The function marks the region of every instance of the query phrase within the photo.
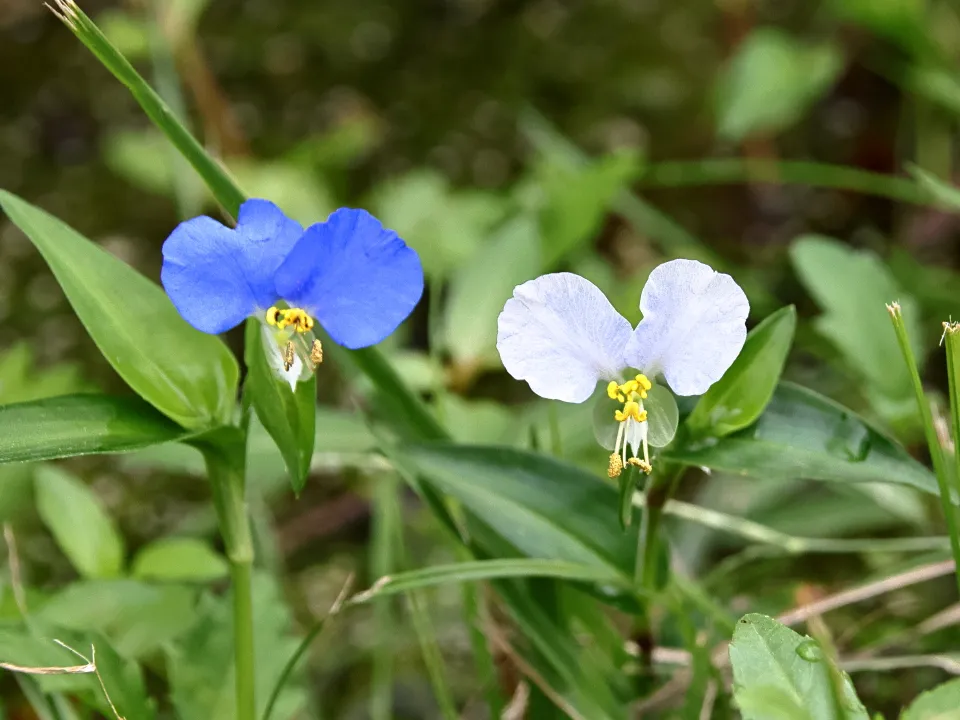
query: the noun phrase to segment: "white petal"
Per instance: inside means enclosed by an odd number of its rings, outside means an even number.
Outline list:
[[[633,420],[628,420],[625,432],[624,442],[631,448],[633,457],[643,458],[642,442],[647,436],[649,426],[648,422],[637,422]]]
[[[749,303],[742,289],[729,275],[719,273],[699,261],[681,259],[664,263],[653,270],[641,294],[640,307],[644,317],[634,332],[625,350],[625,359],[628,364],[651,376],[662,373],[671,389],[678,395],[698,395],[703,393],[724,374],[742,349],[746,335],[745,321],[749,313]]]
[[[616,380],[624,366],[622,354],[632,330],[630,323],[617,312],[600,290],[586,279],[572,273],[556,273],[542,276],[517,286],[498,318],[497,348],[505,368],[515,379],[527,381],[533,391],[542,397],[576,403],[584,402],[593,392],[599,379]]]
[[[270,367],[278,378],[289,383],[292,391],[296,392],[296,385],[304,373],[305,367],[298,353],[294,355],[293,363],[288,371],[284,367],[283,353],[274,336],[274,331],[266,325],[261,325],[263,346]]]

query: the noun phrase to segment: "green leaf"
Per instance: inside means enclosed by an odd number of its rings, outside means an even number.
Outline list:
[[[124,551],[123,540],[113,522],[103,509],[98,498],[87,485],[58,468],[44,466],[37,469],[35,476],[35,488],[37,508],[39,515],[77,571],[86,578],[106,578],[118,576],[122,570]]]
[[[849,364],[866,382],[877,411],[893,422],[905,415],[912,417],[916,414],[913,388],[908,370],[900,359],[901,353],[885,307],[888,302],[899,301],[908,333],[915,343],[914,352],[921,366],[924,356],[919,311],[913,298],[904,293],[882,261],[872,253],[854,250],[832,239],[818,236],[806,236],[796,240],[790,250],[791,260],[800,279],[824,313],[814,321],[816,329],[833,343]]]
[[[362,604],[383,597],[407,592],[413,590],[451,583],[476,582],[482,580],[522,577],[546,577],[602,583],[616,583],[624,581],[622,577],[603,568],[555,560],[523,558],[506,558],[502,559],[468,561],[459,563],[422,568],[415,570],[391,574],[380,579],[369,589],[351,598],[348,604]]]
[[[935,495],[938,491],[936,481],[930,471],[914,459],[899,445],[850,410],[810,390],[788,383],[781,383],[763,414],[754,425],[724,438],[672,447],[665,454],[666,458],[675,462],[774,481],[798,478],[837,482],[880,482],[906,485]]]
[[[843,66],[843,59],[837,48],[831,45],[805,45],[779,30],[763,27],[753,31],[741,44],[720,77],[717,96],[717,110],[720,135],[726,139],[737,141],[753,134],[778,132],[793,124],[835,81]]]
[[[305,484],[309,472],[314,449],[316,410],[316,377],[312,372],[308,379],[297,383],[296,390],[291,390],[289,383],[277,377],[271,368],[265,354],[263,331],[259,322],[250,319],[246,326],[246,348],[245,357],[249,372],[246,380],[245,393],[248,392],[259,419],[278,447],[283,457],[294,491],[298,494]]]
[[[907,163],[906,168],[931,199],[935,201],[940,208],[956,212],[960,210],[960,189],[937,177],[931,173],[912,163]]]
[[[180,720],[235,720],[234,665],[231,601],[229,596],[218,598],[206,597],[190,631],[168,650],[168,672],[172,701]],[[270,693],[287,660],[299,645],[296,638],[289,634],[290,615],[276,587],[268,577],[255,574],[253,586],[254,625],[257,670],[256,679],[257,717],[261,717]],[[302,714],[306,698],[302,688],[295,682],[288,682],[271,716],[273,720],[289,720]]]
[[[99,632],[108,637],[116,648],[124,657],[139,658],[154,652],[185,632],[196,619],[195,606],[196,591],[184,586],[150,584],[128,579],[86,581],[74,583],[61,590],[33,613],[33,618],[39,623],[52,629],[64,628],[78,632]]]
[[[746,427],[756,421],[773,395],[792,343],[796,325],[796,311],[793,305],[781,309],[766,318],[749,333],[741,353],[724,375],[703,395],[686,421],[687,427],[696,434],[708,434],[721,437]]]
[[[502,218],[506,205],[503,200],[492,194],[476,191],[453,191],[444,177],[435,171],[417,170],[379,185],[371,202],[383,224],[393,229],[420,255],[426,274],[433,277],[442,277],[465,264],[475,253],[491,228]]]
[[[147,694],[142,671],[137,663],[123,658],[105,638],[95,638],[93,644],[96,651],[95,658],[97,668],[109,698],[119,715],[126,720],[149,720],[156,717],[156,707]],[[105,717],[111,717],[113,713],[103,696],[102,690],[98,688],[95,695],[98,701],[97,705]],[[85,653],[90,649],[79,646],[78,650]]]
[[[918,696],[914,701],[902,714],[900,720],[960,720],[960,679],[954,679],[943,684]]]
[[[540,220],[543,241],[542,252],[544,269],[551,269],[568,254],[594,238],[611,204],[628,183],[640,174],[640,157],[635,150],[624,150],[578,166],[548,155],[536,172],[544,194]]]
[[[555,559],[604,570],[612,574],[632,575],[636,542],[632,534],[621,532],[616,522],[618,503],[617,490],[597,478],[574,467],[540,455],[506,448],[458,446],[438,443],[427,445],[404,445],[395,450],[397,460],[443,492],[450,495],[530,557]]]
[[[146,580],[201,582],[205,582],[226,577],[229,571],[229,567],[225,559],[217,553],[205,542],[195,538],[171,538],[158,539],[141,549],[133,560],[131,573],[134,577]]]
[[[496,351],[497,317],[516,286],[537,276],[540,268],[540,244],[539,231],[534,218],[527,214],[521,214],[511,219],[454,275],[444,318],[444,342],[454,361],[462,365],[498,366],[499,358]]]
[[[0,406],[0,463],[46,460],[88,454],[125,452],[184,438],[188,433],[138,398],[122,398],[93,394],[63,396],[10,405]]]
[[[744,720],[771,720],[775,718],[814,720],[870,720],[847,675],[843,675],[843,717],[837,717],[833,698],[831,662],[814,640],[800,635],[773,619],[759,614],[747,614],[737,624],[729,651],[734,677],[734,697],[740,705]]]
[[[49,265],[78,316],[105,357],[124,380],[141,396],[170,418],[187,428],[202,428],[228,421],[235,406],[238,371],[236,360],[219,339],[193,329],[180,316],[161,288],[54,217],[7,192],[0,191],[0,206],[35,245]]]

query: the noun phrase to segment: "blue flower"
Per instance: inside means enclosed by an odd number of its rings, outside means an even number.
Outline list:
[[[499,317],[497,347],[506,370],[516,379],[525,380],[540,397],[582,404],[595,392],[598,381],[607,380],[607,396],[623,405],[613,416],[619,427],[610,467],[612,477],[628,462],[626,451],[628,444],[637,455],[642,447],[644,459],[628,458],[649,473],[650,467],[647,445],[647,414],[643,403],[652,387],[651,379],[662,376],[676,395],[700,395],[721,378],[740,352],[745,341],[749,303],[742,289],[729,275],[718,273],[703,263],[691,260],[674,260],[655,267],[641,293],[640,308],[644,316],[636,329],[614,309],[601,290],[584,278],[570,273],[547,274],[518,286]],[[637,369],[641,373],[625,380],[627,368]]]
[[[162,284],[180,314],[194,327],[206,333],[219,334],[233,328],[251,316],[259,318],[274,336],[288,372],[296,364],[291,353],[302,363],[312,354],[318,363],[319,341],[308,343],[316,320],[337,343],[353,350],[378,343],[392,333],[415,307],[423,292],[423,274],[419,257],[392,231],[384,228],[376,218],[362,210],[343,208],[333,213],[327,220],[304,229],[268,200],[251,199],[241,205],[236,228],[230,229],[210,217],[199,217],[180,223],[163,244]]]

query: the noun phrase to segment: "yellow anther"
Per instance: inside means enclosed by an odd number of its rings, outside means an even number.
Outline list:
[[[617,422],[624,422],[628,419],[631,418],[638,422],[643,422],[646,418],[646,412],[641,413],[639,405],[636,401],[629,401],[625,403],[623,410],[615,410],[615,418]]]
[[[607,389],[607,393],[609,398],[615,400],[619,400],[619,387],[616,381],[612,381],[608,383]]]
[[[269,308],[266,312],[266,321],[268,325],[275,326],[278,324],[278,317],[281,312],[276,306]]]
[[[305,310],[299,308],[283,309],[279,309],[275,307],[271,307],[266,313],[266,320],[269,325],[277,327],[282,330],[291,325],[295,331],[300,333],[304,333],[313,329],[314,325],[314,321]]]
[[[621,474],[623,468],[623,464],[619,454],[615,452],[609,457],[608,470],[608,477],[615,478]]]
[[[621,392],[628,396],[632,393],[638,391],[638,384],[636,380],[630,380],[620,386]]]
[[[320,340],[314,339],[311,349],[310,355],[310,359],[313,365],[316,366],[322,363],[323,357],[322,346]]]
[[[644,391],[649,391],[652,387],[652,383],[646,376],[642,374],[638,374],[635,379],[637,383]]]
[[[639,468],[646,474],[650,474],[652,471],[652,467],[650,463],[635,457],[628,458],[628,464],[635,466]]]
[[[283,362],[285,371],[290,371],[294,363],[295,355],[295,349],[294,344],[291,340],[285,347],[283,353]]]

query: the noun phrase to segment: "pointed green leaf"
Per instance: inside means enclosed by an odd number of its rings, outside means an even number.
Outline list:
[[[402,446],[396,449],[396,459],[427,480],[436,488],[460,501],[464,506],[530,557],[551,558],[594,567],[631,577],[636,544],[634,533],[623,533],[617,524],[618,496],[617,490],[590,474],[569,465],[540,455],[507,448],[458,446],[438,444]]]
[[[748,614],[738,621],[729,651],[734,677],[734,696],[740,706],[745,720],[769,720],[776,717],[803,720],[868,720],[868,716],[848,677],[843,674],[843,717],[837,716],[833,695],[831,661],[812,638],[802,636],[771,618],[757,614]]]
[[[205,542],[195,538],[176,538],[170,537],[154,541],[140,550],[133,561],[131,573],[134,577],[146,580],[192,582],[203,582],[224,578],[229,572],[228,562]]]
[[[90,394],[61,396],[8,405],[0,406],[0,463],[46,460],[88,454],[124,452],[181,439],[188,433],[144,402],[134,397],[125,398]]]
[[[843,66],[842,56],[833,45],[808,46],[777,29],[762,27],[753,31],[742,43],[721,76],[717,97],[719,134],[728,140],[738,140],[755,133],[775,133],[794,123],[834,82]]]
[[[201,428],[225,422],[232,416],[239,372],[236,360],[219,339],[193,329],[179,315],[161,288],[54,217],[9,193],[0,191],[0,206],[36,246],[52,270],[73,308],[102,353],[122,378],[142,397],[173,420],[188,428]]]
[[[792,343],[796,324],[796,311],[793,305],[781,309],[766,318],[749,333],[741,353],[722,377],[700,399],[686,422],[688,428],[696,434],[708,434],[721,437],[746,427],[756,421],[773,395]]]
[[[960,679],[954,679],[920,695],[902,714],[900,720],[960,720]]]
[[[313,374],[306,380],[297,383],[296,390],[291,390],[290,384],[276,377],[269,365],[265,353],[260,322],[249,320],[246,327],[246,344],[245,357],[249,372],[246,380],[245,393],[248,393],[258,417],[282,454],[294,491],[298,493],[303,487],[309,472],[314,449],[316,410],[316,378]]]
[[[98,498],[90,488],[79,480],[58,468],[47,465],[38,468],[35,475],[35,488],[37,508],[39,515],[75,568],[83,576],[89,578],[105,578],[118,576],[122,568],[124,551],[123,540],[112,520],[103,509]]]
[[[664,455],[673,462],[755,477],[770,481],[800,478],[836,482],[879,482],[905,485],[933,494],[938,494],[937,482],[929,470],[910,456],[905,449],[850,410],[810,390],[785,382],[779,385],[765,411],[754,425],[724,438],[671,447]]]

